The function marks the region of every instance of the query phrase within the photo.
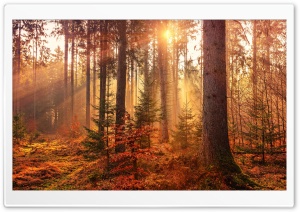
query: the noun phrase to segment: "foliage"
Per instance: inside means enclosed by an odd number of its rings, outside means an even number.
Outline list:
[[[151,149],[139,149],[140,153],[137,155],[138,179],[134,179],[134,173],[129,171],[126,172],[108,176],[105,170],[105,157],[101,155],[97,155],[99,159],[91,161],[84,160],[83,154],[79,154],[82,150],[82,137],[70,142],[68,140],[46,135],[40,135],[46,138],[47,142],[39,142],[33,141],[33,143],[20,146],[14,146],[13,153],[14,162],[13,173],[13,190],[107,190],[195,190],[202,189],[207,190],[230,189],[239,187],[239,184],[229,184],[233,187],[229,187],[226,183],[231,181],[236,182],[240,176],[222,177],[217,176],[213,169],[205,170],[201,168],[201,164],[195,151],[189,147],[184,150],[175,151],[170,148],[170,144],[164,144],[154,143]],[[266,159],[268,166],[258,163],[252,160],[253,154],[236,154],[235,159],[245,174],[249,176],[256,182],[263,186],[255,189],[272,190],[286,190],[286,159],[285,154],[267,154]],[[129,148],[127,153],[120,157],[129,158],[130,154]],[[133,168],[130,163],[128,170]],[[160,151],[164,154],[155,154]]]
[[[77,116],[74,116],[70,127],[70,137],[73,138],[78,138],[81,134],[81,125],[79,121],[78,120]]]
[[[30,143],[38,139],[40,136],[41,135],[40,132],[36,131],[32,132],[29,134],[29,141]]]
[[[195,128],[194,132],[195,140],[199,143],[202,139],[202,134],[203,130],[202,123],[202,119],[201,115],[199,115],[196,117],[197,121],[195,123]]]
[[[114,93],[110,91],[111,81],[111,77],[112,73],[108,71],[107,76],[105,100],[103,101],[99,101],[99,106],[93,106],[94,108],[97,112],[92,120],[95,124],[97,128],[91,129],[84,127],[87,133],[87,135],[88,139],[84,142],[85,147],[86,147],[88,152],[92,153],[93,152],[98,154],[99,153],[104,150],[108,147],[109,138],[113,133],[112,125],[113,126],[115,121],[114,116],[115,118],[115,106],[113,103],[114,97]],[[101,113],[103,116],[105,117],[101,117]]]
[[[153,99],[150,90],[150,84],[146,82],[145,84],[144,82],[144,91],[140,90],[139,101],[137,106],[135,106],[135,123],[137,128],[147,125],[151,125],[155,122],[158,121],[158,117],[157,114],[159,110],[156,106],[156,102]]]
[[[18,141],[24,138],[26,134],[26,130],[23,118],[23,115],[22,114],[18,114],[14,116],[13,117],[13,138],[17,141]]]
[[[247,123],[247,127],[243,133],[246,139],[250,141],[250,150],[254,146],[255,150],[262,153],[266,152],[267,145],[271,146],[271,151],[275,150],[273,144],[276,140],[280,140],[284,136],[283,132],[279,133],[278,125],[274,123],[269,110],[266,104],[258,97],[255,104],[248,110],[251,121]]]
[[[176,126],[176,131],[173,131],[173,136],[175,144],[176,143],[180,143],[180,147],[183,149],[187,148],[188,146],[188,141],[194,139],[195,129],[194,117],[195,117],[192,113],[192,109],[188,107],[188,103],[186,103],[183,108],[182,107],[181,114],[177,117],[179,118],[179,122]],[[200,129],[199,129],[197,130],[202,130]]]
[[[152,95],[151,94],[151,85],[147,79],[144,84],[144,91],[140,90],[139,101],[137,106],[135,106],[135,127],[138,128],[143,128],[153,126],[154,123],[158,121],[158,114],[159,110],[156,106],[156,102],[154,100]],[[139,138],[139,142],[141,147],[150,147],[150,132],[149,134],[142,136]]]
[[[64,124],[59,127],[57,131],[58,131],[58,134],[64,137],[73,138],[78,138],[82,133],[81,129],[81,125],[77,118],[77,116],[74,116],[70,125]]]
[[[151,148],[141,148],[141,139],[144,137],[149,137],[151,132],[153,132],[153,128],[148,126],[144,126],[136,128],[133,122],[130,118],[129,113],[125,118],[125,126],[118,126],[116,135],[115,140],[119,139],[118,140],[118,144],[121,143],[126,145],[126,151],[112,155],[111,159],[111,163],[110,176],[128,176],[128,180],[130,180],[132,175],[135,180],[139,179],[144,176],[147,175],[147,171],[140,167],[139,166],[139,160],[144,159],[150,160],[155,156],[152,153]],[[117,145],[115,144],[108,147],[112,149]],[[125,180],[125,178],[122,179]]]
[[[56,166],[56,165],[49,162],[44,162],[46,163],[37,164],[33,164],[30,166],[23,166],[23,169],[20,169],[16,172],[14,172],[13,179],[13,185],[14,187],[18,187],[24,189],[30,189],[39,188],[45,181],[46,180],[57,177],[61,174],[62,170]]]

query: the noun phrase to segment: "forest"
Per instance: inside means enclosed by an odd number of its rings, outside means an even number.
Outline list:
[[[13,185],[13,190],[286,190],[286,20],[13,20],[12,60],[13,86]]]

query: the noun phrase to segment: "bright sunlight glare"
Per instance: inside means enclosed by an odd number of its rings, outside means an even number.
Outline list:
[[[165,35],[165,36],[168,40],[171,36],[171,34],[169,30],[166,30]]]

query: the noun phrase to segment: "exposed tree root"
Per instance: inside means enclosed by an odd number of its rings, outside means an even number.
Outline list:
[[[253,181],[246,175],[242,173],[234,173],[236,172],[231,173],[227,172],[225,173],[221,171],[217,170],[215,170],[209,169],[211,170],[206,170],[205,173],[202,173],[200,178],[199,185],[199,189],[202,190],[262,190],[266,189]]]
[[[249,176],[246,175],[242,173],[235,173],[231,174],[228,174],[223,176],[224,183],[228,186],[230,190],[260,190],[264,188],[250,179]]]

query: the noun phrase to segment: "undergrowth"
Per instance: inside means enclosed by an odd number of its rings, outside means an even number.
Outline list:
[[[69,139],[59,136],[51,136],[41,135],[41,137],[31,143],[23,140],[13,146],[13,189],[16,190],[252,190],[286,190],[285,158],[284,155],[270,155],[266,157],[266,163],[262,164],[256,163],[257,159],[251,155],[235,155],[235,160],[244,172],[237,174],[221,174],[212,168],[208,169],[202,168],[199,159],[197,150],[192,148],[187,148],[183,150],[178,149],[174,150],[171,144],[162,144],[155,141],[151,147],[151,154],[146,153],[148,149],[141,149],[142,153],[135,152],[137,160],[137,168],[134,172],[128,171],[126,175],[120,174],[116,175],[108,174],[107,171],[105,155],[100,154],[92,160],[87,160],[84,156],[85,148],[82,144],[84,137],[80,136],[75,139]],[[130,168],[131,164],[127,164],[126,168]],[[111,161],[118,159],[112,157]],[[132,157],[131,152],[128,156]],[[134,175],[138,172],[138,176]]]

